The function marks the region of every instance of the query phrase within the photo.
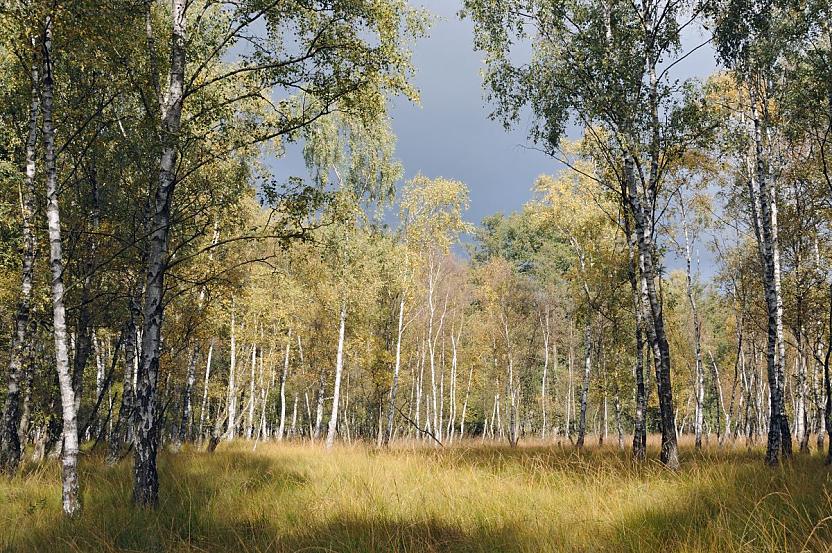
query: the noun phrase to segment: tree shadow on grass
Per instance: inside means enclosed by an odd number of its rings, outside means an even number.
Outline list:
[[[432,553],[437,552],[481,553],[525,551],[522,533],[517,527],[507,526],[496,528],[481,527],[466,531],[437,519],[422,521],[407,521],[377,517],[369,519],[358,519],[347,517],[337,517],[326,523],[309,528],[300,535],[277,541],[272,551],[321,551],[345,553],[352,552],[419,552]]]
[[[483,451],[420,452],[450,466],[478,465],[499,476],[502,471],[541,474],[541,479],[531,478],[526,486],[546,485],[546,473],[565,470],[581,487],[599,485],[597,519],[557,518],[530,520],[521,515],[500,517],[500,524],[466,527],[433,515],[410,521],[393,512],[359,508],[329,509],[324,496],[307,493],[314,483],[307,480],[304,457],[259,455],[232,450],[209,454],[188,452],[160,457],[162,499],[157,511],[136,510],[131,506],[131,465],[129,460],[112,469],[91,458],[82,465],[85,511],[78,521],[65,521],[54,504],[32,515],[10,551],[196,551],[240,553],[274,551],[400,552],[641,551],[826,551],[832,543],[832,532],[824,518],[832,513],[829,495],[829,473],[818,456],[800,456],[778,468],[765,467],[759,454],[734,451],[701,454],[685,451],[681,472],[669,472],[653,462],[634,465],[617,452],[599,451],[579,454],[547,448],[507,450],[487,448]],[[638,498],[639,484],[649,483],[654,495]],[[628,487],[630,495],[615,499],[604,494]],[[362,496],[357,494],[348,499],[360,503]],[[525,514],[538,512],[531,505]]]
[[[107,467],[100,458],[90,458],[80,465],[83,503],[83,513],[78,520],[66,520],[56,508],[43,509],[36,520],[26,521],[27,531],[15,541],[13,551],[155,551],[188,550],[195,537],[203,536],[222,544],[234,544],[241,529],[235,526],[233,498],[250,498],[268,490],[270,497],[279,497],[306,483],[304,476],[283,466],[274,459],[257,455],[241,455],[237,452],[217,452],[212,455],[201,453],[184,453],[174,456],[165,454],[159,456],[160,502],[157,510],[136,509],[132,505],[132,462],[127,458],[115,467]]]
[[[650,551],[783,552],[810,552],[832,551],[832,500],[830,496],[830,475],[820,456],[799,455],[777,467],[765,467],[761,454],[732,452],[711,454],[688,454],[680,474],[669,474],[662,477],[679,480],[678,492],[669,501],[632,509],[608,526],[608,530],[601,534],[593,550],[622,552],[631,551]]]

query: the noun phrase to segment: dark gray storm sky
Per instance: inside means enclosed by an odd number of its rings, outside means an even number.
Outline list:
[[[440,176],[462,180],[470,187],[471,204],[467,219],[478,223],[484,216],[500,211],[507,213],[520,208],[530,197],[531,186],[538,175],[553,172],[557,166],[550,157],[526,147],[526,125],[521,125],[507,133],[500,124],[489,119],[490,107],[485,103],[481,78],[482,54],[473,50],[472,25],[470,20],[461,20],[456,16],[461,4],[454,0],[423,0],[420,4],[438,17],[428,37],[416,44],[413,63],[417,69],[416,83],[421,95],[421,107],[402,100],[395,101],[392,112],[394,128],[398,136],[398,152],[408,177],[420,171],[430,177]]]
[[[416,83],[421,95],[421,107],[402,100],[395,101],[392,109],[393,125],[398,138],[398,154],[409,178],[420,171],[430,177],[440,176],[462,180],[469,186],[471,201],[468,219],[476,224],[485,216],[500,211],[507,213],[518,209],[531,198],[531,185],[538,175],[558,171],[559,165],[546,155],[527,147],[528,122],[523,122],[507,133],[500,124],[489,119],[490,106],[485,103],[481,78],[482,54],[473,49],[472,24],[470,20],[460,20],[457,14],[461,4],[458,0],[416,0],[414,4],[425,8],[438,17],[427,38],[415,45],[413,62],[416,68]],[[704,78],[714,70],[713,51],[706,46],[687,58],[674,69],[676,78],[695,77]],[[693,31],[685,38],[690,48],[703,41],[698,33]]]
[[[484,99],[481,77],[482,54],[473,49],[472,21],[459,19],[460,0],[413,0],[413,5],[425,8],[437,17],[427,37],[415,43],[413,61],[416,71],[415,82],[421,96],[421,105],[414,105],[404,99],[394,99],[391,111],[394,130],[398,138],[397,154],[404,166],[407,179],[420,172],[430,177],[443,177],[461,180],[470,188],[470,209],[466,218],[473,223],[479,223],[483,217],[498,212],[509,213],[518,209],[531,198],[531,187],[539,174],[556,172],[559,168],[556,162],[544,154],[527,147],[528,120],[507,133],[500,124],[489,119],[490,107]],[[704,78],[715,70],[712,48],[705,46],[674,67],[673,76],[680,79],[691,77]],[[305,173],[300,156],[290,150],[290,155],[277,162],[278,173],[300,175]],[[704,40],[698,31],[692,29],[685,38],[685,48],[690,49]]]

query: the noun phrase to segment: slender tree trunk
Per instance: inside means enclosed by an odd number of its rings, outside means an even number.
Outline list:
[[[818,429],[816,439],[818,450],[823,452],[826,431],[824,419],[825,389],[822,385],[822,364],[819,365],[818,360],[820,360],[823,353],[823,346],[822,339],[819,339],[816,348],[816,361],[813,365],[813,392],[815,408],[816,425]]]
[[[829,285],[829,307],[827,348],[823,365],[823,377],[825,393],[824,416],[824,423],[825,429],[830,438],[825,464],[828,465],[832,464],[832,380],[830,377],[830,356],[832,356],[832,282]]]
[[[210,379],[214,343],[212,339],[209,347],[203,384],[203,392],[200,412],[200,416],[198,432],[200,443],[204,438],[204,424],[206,420],[206,411],[208,403],[208,390]]]
[[[671,382],[671,367],[670,352],[665,329],[662,303],[656,285],[657,274],[654,263],[655,247],[652,237],[652,227],[646,217],[645,210],[648,206],[644,206],[634,173],[633,160],[628,156],[625,161],[626,171],[628,203],[633,218],[639,254],[639,267],[642,278],[643,295],[648,313],[648,322],[647,327],[656,366],[656,373],[661,418],[662,436],[661,461],[667,466],[674,469],[679,467],[677,440]]]
[[[545,440],[547,427],[547,391],[546,387],[548,374],[549,358],[549,345],[550,331],[549,320],[550,320],[548,307],[547,306],[544,318],[542,316],[544,360],[543,373],[541,383],[541,409],[542,413],[541,436],[541,440]]]
[[[333,402],[326,440],[326,449],[333,448],[337,427],[339,402],[343,365],[343,356],[346,316],[347,314],[346,302],[342,302],[340,310],[339,323],[339,335],[335,371],[335,380],[333,392]]]
[[[464,399],[462,412],[460,420],[460,428],[459,435],[461,439],[465,437],[465,425],[467,409],[468,402],[471,388],[473,371],[473,363],[469,370],[468,383],[467,381],[466,391]]]
[[[616,427],[618,439],[618,449],[623,452],[625,448],[624,441],[624,434],[622,416],[622,406],[618,389],[616,387],[614,398],[614,402],[616,422]]]
[[[730,430],[730,416],[726,414],[725,419],[724,433],[720,430],[722,423],[722,417],[725,412],[724,399],[718,366],[711,352],[708,353],[711,361],[712,371],[712,375],[714,382],[714,386],[718,400],[717,407],[717,437],[719,445],[722,445],[724,438]]]
[[[21,453],[25,450],[25,444],[29,441],[32,410],[32,393],[33,389],[35,372],[34,353],[34,346],[35,326],[33,323],[28,331],[30,338],[25,349],[24,357],[25,369],[23,372],[24,390],[18,435],[18,441],[21,445],[20,449]]]
[[[458,369],[458,347],[462,329],[461,323],[459,332],[455,335],[452,327],[451,332],[452,356],[451,369],[451,388],[449,402],[449,415],[445,435],[450,443],[453,442],[455,431],[455,425],[457,410],[457,391]]]
[[[92,331],[92,340],[93,350],[96,366],[96,398],[102,397],[105,391],[106,379],[106,374],[101,342],[98,336],[98,332],[94,329]],[[98,426],[97,424],[92,426]],[[98,433],[96,430],[96,436]]]
[[[592,336],[590,323],[586,321],[584,331],[584,368],[581,392],[580,401],[580,410],[578,426],[578,434],[576,446],[580,450],[584,445],[586,429],[586,419],[591,366],[591,356]]]
[[[35,195],[36,149],[38,130],[38,117],[40,112],[39,77],[37,63],[33,61],[31,69],[31,92],[28,128],[25,153],[25,179],[20,195],[21,217],[22,228],[21,285],[14,325],[9,363],[6,399],[3,412],[2,428],[0,428],[0,470],[10,474],[16,472],[21,456],[21,445],[19,431],[21,424],[20,397],[20,385],[24,371],[31,374],[32,368],[24,369],[25,355],[32,339],[30,319],[35,260],[37,243],[34,226],[35,208]]]
[[[192,392],[196,377],[196,366],[200,353],[200,348],[198,342],[194,347],[190,357],[186,372],[186,379],[183,387],[181,404],[182,412],[177,437],[178,445],[191,440],[192,414]]]
[[[690,233],[686,218],[686,208],[682,194],[679,193],[682,216],[683,233],[685,242],[686,278],[686,291],[693,321],[695,365],[695,417],[694,421],[695,443],[696,449],[701,449],[704,417],[704,371],[701,348],[701,326],[694,292]]]
[[[802,338],[798,341],[796,365],[797,363],[797,370],[795,386],[796,390],[796,403],[794,411],[795,423],[796,428],[795,435],[799,444],[799,451],[802,453],[809,453],[809,437],[810,431],[808,419],[807,399],[808,395],[807,369],[808,361],[808,355],[804,349],[808,346],[802,326],[798,330],[799,334]]]
[[[509,442],[512,447],[518,446],[519,436],[519,385],[515,384],[514,367],[514,359],[513,350],[510,332],[508,324],[508,318],[503,314],[502,319],[508,365],[507,378],[507,388],[506,392],[509,397]]]
[[[290,437],[294,438],[296,431],[297,413],[298,405],[298,396],[296,393],[294,396],[294,402],[293,411],[290,430]]]
[[[278,433],[277,437],[278,441],[282,440],[284,435],[286,410],[286,404],[285,389],[289,366],[290,356],[290,346],[292,333],[290,328],[288,333],[286,346],[285,350],[283,372],[282,370],[280,381],[280,404],[281,406]]]
[[[326,372],[324,368],[322,367],[319,372],[319,384],[317,392],[316,405],[316,414],[314,431],[313,436],[314,439],[318,439],[321,434],[324,409],[325,394]]]
[[[396,400],[401,362],[401,349],[404,327],[405,296],[402,294],[399,307],[398,320],[396,350],[393,377],[389,397],[389,403],[387,417],[387,428],[384,437],[384,445],[389,445],[393,432],[394,418],[396,407]]]
[[[256,362],[257,356],[257,345],[252,343],[252,353],[249,377],[249,387],[248,410],[248,414],[246,428],[246,439],[251,440],[253,436],[254,428],[255,400],[256,396],[256,380],[255,376],[257,364]]]
[[[304,392],[304,396],[305,400],[307,415],[307,419],[309,435],[310,437],[313,436],[314,430],[311,409],[308,392]]]
[[[265,371],[265,354],[261,348],[259,368],[259,382],[260,396],[259,400],[260,408],[260,414],[257,427],[256,436],[256,440],[263,440],[269,435],[269,431],[267,423],[267,399],[272,388],[271,380],[266,380]],[[270,348],[269,356],[270,360],[273,348]],[[303,365],[301,356],[301,367]],[[274,372],[272,368],[271,372]]]
[[[749,185],[753,222],[759,248],[760,259],[764,269],[764,288],[767,311],[767,367],[770,395],[770,411],[766,458],[768,465],[776,465],[779,461],[779,453],[782,448],[785,458],[791,455],[791,435],[784,405],[784,372],[785,350],[783,339],[782,314],[782,298],[780,285],[779,248],[777,237],[777,226],[776,203],[773,186],[770,186],[768,172],[763,152],[761,123],[758,111],[758,98],[756,88],[752,83],[749,90],[753,125],[753,134],[755,166],[750,176]]]
[[[230,357],[229,372],[227,394],[227,426],[226,435],[229,440],[234,440],[236,432],[236,403],[237,399],[236,382],[236,359],[237,355],[236,340],[236,319],[234,299],[232,296],[231,309],[230,348]]]
[[[124,348],[124,369],[122,394],[118,417],[109,441],[107,463],[113,465],[121,459],[125,444],[133,440],[134,433],[133,429],[135,400],[134,385],[139,355],[137,349],[137,324],[141,316],[141,295],[142,291],[141,280],[137,277],[131,292],[128,320],[125,327]]]
[[[441,263],[436,263],[435,274],[433,266],[431,266],[429,280],[429,297],[428,301],[430,313],[428,324],[428,338],[429,358],[431,381],[431,408],[432,422],[431,427],[435,436],[437,441],[441,443],[442,439],[441,424],[439,419],[440,413],[438,403],[439,395],[437,385],[435,359],[436,344],[443,331],[444,319],[447,308],[447,294],[445,299],[443,311],[439,321],[438,328],[434,331],[434,316],[436,308],[435,303],[435,288],[437,284],[441,267]]]
[[[623,221],[627,238],[628,252],[628,277],[631,289],[635,322],[635,358],[634,369],[635,391],[635,408],[633,442],[633,459],[642,461],[646,456],[646,413],[647,401],[644,377],[644,367],[643,304],[639,290],[637,242],[635,234],[632,230],[628,217],[624,214]],[[626,190],[622,190],[622,197],[626,197]]]
[[[728,439],[732,430],[732,426],[735,413],[735,398],[737,385],[741,382],[740,377],[740,365],[743,354],[743,332],[744,312],[737,319],[737,349],[736,360],[734,366],[734,372],[729,407],[726,417],[724,439]],[[738,414],[742,406],[743,396],[741,390],[739,401],[737,408]],[[736,431],[739,427],[739,413],[737,416],[737,423],[734,428],[734,436],[736,436]]]
[[[574,323],[570,319],[569,328],[569,345],[567,388],[565,406],[565,436],[571,443],[571,436],[574,396],[574,384],[573,379],[575,355],[574,348]]]
[[[160,97],[161,145],[159,160],[159,183],[155,194],[148,253],[143,315],[142,348],[136,394],[136,435],[134,465],[134,503],[140,506],[155,507],[158,503],[158,476],[156,466],[159,435],[157,405],[157,387],[164,306],[164,280],[167,264],[171,206],[176,180],[176,170],[184,88],[186,36],[186,0],[171,0],[171,59],[167,89],[164,97]]]
[[[62,468],[62,508],[65,515],[74,516],[81,512],[77,467],[78,447],[78,435],[76,402],[69,362],[64,299],[65,292],[63,278],[64,267],[62,249],[61,228],[55,146],[55,130],[53,124],[53,93],[52,36],[52,17],[47,16],[43,44],[43,55],[44,65],[42,94],[43,104],[43,128],[47,197],[46,208],[50,249],[51,288],[53,309],[53,329],[57,370],[61,397],[63,423],[61,456]]]

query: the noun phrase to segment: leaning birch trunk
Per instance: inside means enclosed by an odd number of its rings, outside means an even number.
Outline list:
[[[26,145],[25,178],[20,197],[21,207],[22,239],[21,287],[18,302],[12,339],[7,382],[7,395],[3,412],[2,428],[0,430],[0,470],[10,474],[16,472],[21,456],[21,438],[18,434],[21,423],[20,398],[20,386],[24,369],[25,353],[32,339],[30,325],[31,305],[36,249],[36,239],[34,226],[35,194],[36,149],[38,129],[37,122],[40,109],[38,88],[39,83],[37,63],[33,62],[31,69],[32,84]]]
[[[42,93],[43,109],[43,128],[47,197],[46,208],[50,249],[51,289],[53,309],[53,328],[56,362],[61,398],[63,424],[61,456],[62,468],[62,508],[65,515],[74,516],[80,513],[81,508],[77,467],[78,441],[77,415],[68,350],[64,296],[62,243],[55,147],[55,132],[53,124],[53,96],[52,35],[52,18],[47,16],[43,41],[44,68]]]
[[[326,449],[333,448],[337,427],[338,411],[340,395],[340,389],[343,366],[343,356],[346,314],[346,302],[342,302],[340,310],[339,323],[339,335],[336,359],[335,374],[335,381],[333,391],[333,400],[331,413],[326,440]]]
[[[451,332],[452,355],[451,370],[451,383],[449,413],[445,435],[449,443],[453,442],[455,431],[455,425],[457,410],[457,391],[458,369],[458,348],[462,330],[462,324],[460,324],[458,333],[455,335],[452,327]]]
[[[203,391],[198,431],[200,443],[205,435],[203,435],[206,411],[208,400],[208,388],[210,380],[212,358],[214,345],[212,340],[209,346],[207,357],[205,373],[203,385]]]
[[[280,441],[283,439],[285,430],[286,408],[286,399],[285,390],[288,373],[290,357],[290,349],[292,332],[290,328],[287,337],[287,341],[285,350],[283,370],[280,379],[280,416],[277,440]]]
[[[471,387],[473,371],[473,363],[469,370],[468,382],[467,383],[465,396],[460,421],[460,428],[459,433],[460,439],[464,439],[465,431],[465,425],[467,408]]]
[[[133,501],[136,505],[154,507],[158,504],[158,477],[156,465],[159,433],[157,413],[157,386],[161,348],[161,336],[164,311],[164,280],[167,264],[171,206],[176,180],[179,136],[184,95],[185,51],[186,47],[186,0],[171,0],[171,34],[170,63],[167,92],[159,97],[161,122],[158,186],[155,195],[149,238],[143,316],[142,347],[136,394],[136,428]]]
[[[390,392],[387,419],[387,426],[384,438],[384,445],[389,445],[392,438],[394,421],[394,417],[396,406],[396,400],[401,362],[401,348],[404,326],[404,318],[405,298],[403,293],[400,301],[398,319],[396,350],[393,377]]]

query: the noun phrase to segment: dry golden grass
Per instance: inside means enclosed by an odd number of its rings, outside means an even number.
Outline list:
[[[330,452],[311,445],[248,444],[238,443],[224,446],[214,454],[192,451],[160,456],[162,495],[158,511],[135,510],[130,504],[130,461],[109,469],[97,455],[87,455],[82,462],[84,513],[78,520],[65,520],[60,516],[58,465],[28,466],[19,477],[0,481],[0,551],[173,551],[248,552],[285,551],[714,551],[719,553],[773,551],[827,551],[832,549],[832,502],[829,473],[819,454],[800,456],[776,469],[763,466],[761,451],[742,448],[710,449],[697,454],[686,444],[682,451],[683,468],[674,474],[651,460],[637,466],[613,447],[591,447],[579,455],[569,447],[527,445],[514,450],[500,446],[482,446],[478,441],[443,449],[414,445],[380,451],[364,446],[341,446]]]

